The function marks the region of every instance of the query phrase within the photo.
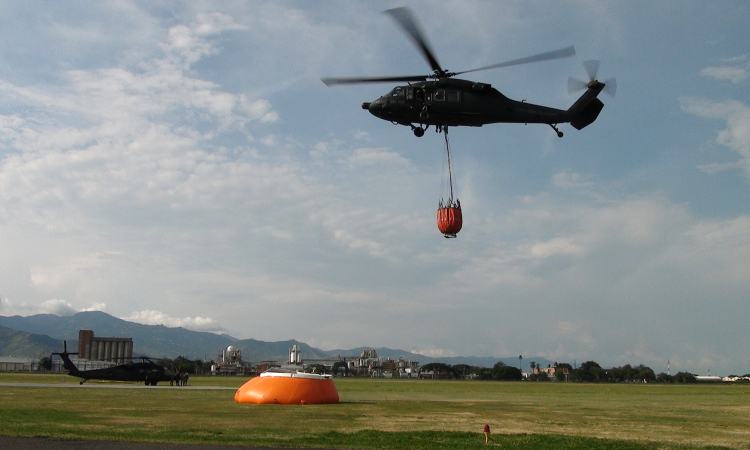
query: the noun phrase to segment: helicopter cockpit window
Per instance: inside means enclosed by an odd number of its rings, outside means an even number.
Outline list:
[[[445,91],[443,90],[437,90],[434,95],[434,101],[445,101]]]
[[[393,97],[400,97],[404,96],[404,89],[401,87],[397,87],[393,89],[390,94]]]

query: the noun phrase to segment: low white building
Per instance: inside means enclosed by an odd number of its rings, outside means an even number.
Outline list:
[[[0,372],[29,372],[38,370],[38,361],[28,357],[20,357],[7,356],[3,357],[0,357]]]

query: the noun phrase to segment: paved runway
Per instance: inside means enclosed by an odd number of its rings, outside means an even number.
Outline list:
[[[280,450],[265,447],[226,446],[216,445],[184,444],[148,443],[135,442],[71,440],[27,437],[6,437],[0,436],[0,449],[15,450],[175,450],[179,449],[196,450],[229,450],[233,449],[258,450]]]

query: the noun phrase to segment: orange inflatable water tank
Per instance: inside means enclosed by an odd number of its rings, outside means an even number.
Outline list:
[[[440,207],[437,212],[437,221],[438,229],[447,237],[456,237],[456,234],[462,229],[462,212],[459,204],[447,207]]]
[[[302,372],[284,371],[267,371],[245,383],[235,392],[234,401],[242,403],[267,404],[271,403],[284,404],[330,404],[339,402],[339,395],[330,375],[307,374]]]

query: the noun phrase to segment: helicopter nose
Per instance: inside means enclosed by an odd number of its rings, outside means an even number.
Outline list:
[[[377,99],[372,102],[363,103],[362,108],[369,110],[369,112],[377,117],[379,117],[378,113],[382,113],[385,107],[385,101],[383,97]]]
[[[362,103],[362,109],[369,110],[371,103],[369,102],[366,102]]]

